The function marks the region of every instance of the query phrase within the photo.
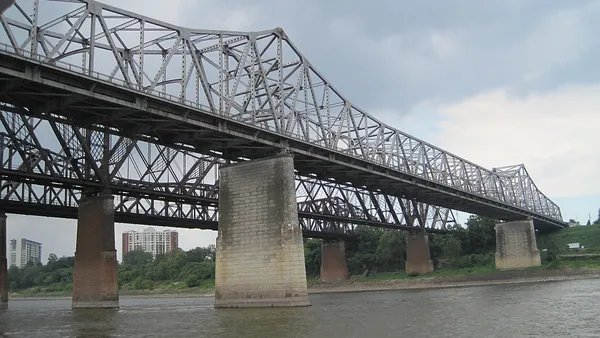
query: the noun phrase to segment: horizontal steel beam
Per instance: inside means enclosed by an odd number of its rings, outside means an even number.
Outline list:
[[[45,204],[54,195],[54,203],[69,206],[76,206],[80,195],[111,191],[120,198],[117,209],[130,210],[140,207],[138,214],[155,215],[165,212],[179,218],[189,217],[216,220],[218,203],[218,168],[229,161],[213,156],[201,155],[185,149],[169,147],[112,134],[105,130],[97,131],[65,124],[61,121],[33,118],[13,112],[2,112],[0,118],[0,198],[20,200],[24,202]],[[296,175],[296,188],[299,212],[307,214],[312,225],[328,228],[335,226],[346,229],[357,224],[394,228],[445,230],[446,224],[456,222],[450,210],[337,183],[337,182]],[[182,209],[194,207],[195,214],[184,213]],[[178,214],[171,212],[167,208],[174,205]]]
[[[191,229],[209,230],[218,231],[218,221],[157,216],[139,214],[120,211],[116,211],[114,215],[115,222],[119,223],[178,228]],[[25,203],[16,201],[4,200],[0,200],[0,211],[7,213],[18,214],[32,216],[52,217],[57,218],[72,219],[76,220],[78,217],[78,207],[64,206],[44,205],[37,203]],[[316,230],[303,226],[303,237],[308,238],[338,239],[355,240],[355,235],[351,232],[339,233]]]

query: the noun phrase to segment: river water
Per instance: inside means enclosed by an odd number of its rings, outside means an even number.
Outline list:
[[[7,310],[0,310],[0,337],[262,337],[449,337],[600,337],[600,279],[537,284],[502,285],[415,291],[388,291],[320,294],[310,295],[311,307],[301,308],[254,309],[213,309],[211,297],[187,298],[121,299],[121,308],[117,310],[71,310],[69,300],[41,300],[11,301]]]

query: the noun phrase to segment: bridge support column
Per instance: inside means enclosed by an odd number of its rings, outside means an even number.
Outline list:
[[[293,159],[290,154],[235,164],[220,168],[219,193],[219,223],[216,253],[215,308],[238,307],[275,307],[308,306],[307,286],[302,235],[298,220]]]
[[[541,266],[541,262],[540,253],[537,247],[536,243],[534,226],[532,220],[516,221],[496,224],[495,228],[496,232],[496,247],[495,262],[496,268],[501,270],[525,268],[532,267]]]
[[[420,232],[416,233],[408,233],[406,237],[406,255],[405,272],[408,274],[426,274],[433,271],[433,264],[431,259],[428,234],[424,232]]]
[[[7,249],[6,242],[7,244],[6,223],[7,218],[4,213],[0,213],[0,309],[8,307],[8,270]]]
[[[324,240],[322,243],[322,251],[321,262],[320,279],[323,281],[340,281],[348,279],[348,266],[346,261],[345,248],[345,244],[343,240],[328,241]]]
[[[97,196],[83,197],[79,204],[77,230],[77,238],[73,278],[72,308],[119,308],[116,252],[115,247],[113,195],[103,194]]]

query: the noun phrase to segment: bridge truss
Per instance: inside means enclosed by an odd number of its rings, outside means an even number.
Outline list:
[[[555,227],[563,226],[560,209],[537,188],[523,166],[488,170],[382,123],[350,102],[301,54],[282,29],[254,32],[216,31],[184,28],[90,0],[65,0],[52,3],[20,0],[1,17],[5,52],[40,65],[86,76],[91,81],[58,85],[59,78],[45,78],[36,72],[37,68],[2,83],[7,110],[48,120],[66,118],[73,124],[93,129],[108,126],[113,133],[126,134],[177,148],[187,146],[199,153],[242,160],[259,155],[258,145],[293,149],[294,153],[306,155],[304,159],[299,157],[297,167],[306,177],[326,160],[337,161],[318,174],[320,180],[333,177],[335,182],[348,183],[363,191],[365,196],[393,185],[379,178],[386,176],[402,181],[385,192],[384,196],[402,196],[413,202],[407,204],[418,210],[418,201],[510,219],[530,217]],[[22,84],[24,78],[39,84],[52,83],[53,88],[69,90],[45,93],[50,97],[32,97],[44,94]],[[358,166],[362,170],[377,171],[375,175],[356,174],[346,182],[348,168]],[[385,213],[385,201],[366,214],[376,214],[381,219],[393,213]],[[115,106],[85,104],[101,97]],[[210,129],[200,130],[210,115],[215,122]],[[83,177],[101,166],[90,163]],[[122,90],[108,92],[107,84]],[[197,126],[192,131],[186,124]],[[166,109],[167,102],[175,108]],[[299,164],[311,162],[304,168]]]
[[[220,158],[128,138],[103,131],[91,130],[51,120],[34,118],[14,112],[5,111],[0,114],[0,208],[7,212],[76,218],[78,202],[82,195],[110,190],[116,196],[115,207],[117,221],[135,223],[209,229],[216,229],[218,222],[218,166],[229,162]],[[297,175],[296,188],[301,224],[306,234],[319,237],[336,234],[350,234],[360,224],[391,228],[410,229],[444,230],[447,223],[455,223],[451,210],[372,192],[359,188]]]

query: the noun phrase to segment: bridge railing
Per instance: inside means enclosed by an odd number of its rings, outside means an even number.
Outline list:
[[[54,66],[55,68],[87,76],[107,84],[120,86],[126,88],[137,90],[142,90],[147,94],[163,99],[179,103],[205,111],[210,112],[210,107],[190,100],[184,99],[175,95],[160,91],[155,89],[151,90],[142,88],[138,86],[133,86],[126,81],[117,77],[111,77],[110,75],[96,71],[80,66],[66,62],[54,60],[50,62],[45,62],[47,58],[43,55],[31,53],[29,50],[12,46],[4,43],[0,43],[0,51],[18,55],[25,58],[37,61],[46,65],[47,66]]]
[[[24,9],[26,1],[20,0],[2,18],[6,44],[2,48],[7,52],[128,89],[195,108],[198,114],[211,114],[253,125],[258,128],[348,155],[432,182],[561,221],[560,209],[538,189],[525,171],[509,180],[502,174],[482,167],[384,124],[362,110],[341,94],[299,51],[282,29],[259,32],[236,32],[189,29],[150,18],[91,0],[70,1],[65,3],[52,2],[52,9],[61,13],[41,23],[30,19],[41,17],[38,2],[34,2],[29,11]],[[12,31],[18,29],[28,34],[18,36]],[[77,56],[82,66],[75,66]]]

